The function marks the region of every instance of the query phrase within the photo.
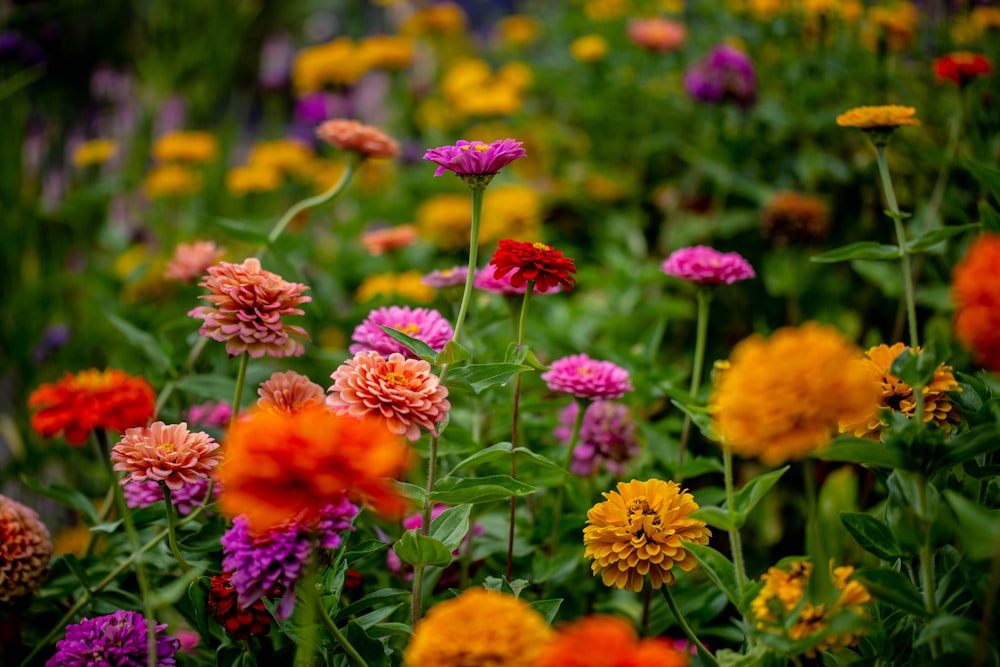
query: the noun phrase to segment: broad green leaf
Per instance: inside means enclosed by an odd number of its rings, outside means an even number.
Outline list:
[[[978,635],[979,625],[971,619],[950,615],[936,617],[928,622],[921,631],[913,645],[915,647],[928,643],[936,639],[957,634],[964,634],[974,637]]]
[[[508,499],[512,496],[525,496],[538,492],[537,488],[514,479],[506,475],[492,475],[478,478],[463,478],[447,477],[438,481],[433,492],[428,496],[433,501],[456,505],[464,503],[484,503]]]
[[[988,423],[977,427],[952,439],[948,444],[948,452],[938,463],[939,469],[943,470],[980,456],[1000,449],[1000,425],[993,423]]]
[[[232,401],[235,390],[235,378],[229,376],[202,374],[200,375],[184,375],[173,382],[176,390],[201,398],[219,400],[228,403]]]
[[[867,514],[842,512],[840,515],[842,523],[862,548],[886,561],[893,561],[900,557],[900,551],[891,532],[887,526],[877,519]]]
[[[924,233],[908,241],[907,246],[909,252],[916,253],[930,248],[939,243],[959,234],[981,228],[980,222],[971,224],[957,225],[937,228]]]
[[[889,468],[904,468],[906,461],[900,452],[875,441],[843,436],[836,439],[827,447],[812,453],[810,456],[819,460],[845,462],[865,464]]]
[[[518,455],[518,461],[523,462],[526,458],[528,462],[533,463],[545,469],[567,475],[570,473],[562,467],[562,466],[549,458],[523,447],[519,447],[514,450]]]
[[[125,337],[126,341],[142,350],[152,363],[155,370],[159,372],[166,372],[171,366],[170,359],[156,338],[147,332],[140,329],[128,322],[110,313],[106,313],[107,318],[116,329]]]
[[[418,505],[422,505],[426,495],[425,489],[417,485],[397,480],[391,480],[394,487],[401,495],[409,499]]]
[[[67,553],[62,556],[63,561],[72,574],[76,577],[83,588],[89,592],[91,589],[91,585],[85,569],[83,565],[75,554],[71,553]]]
[[[967,158],[963,160],[965,165],[978,179],[989,187],[997,201],[1000,202],[1000,171],[985,163],[977,161],[971,158]]]
[[[684,547],[699,563],[707,575],[725,594],[728,599],[739,609],[740,605],[739,587],[737,583],[737,576],[735,568],[731,561],[718,551],[711,547],[690,542],[685,542]]]
[[[55,501],[63,505],[79,511],[85,518],[88,524],[95,525],[101,520],[93,501],[76,489],[55,485],[43,485],[33,478],[21,473],[20,480],[31,490]]]
[[[984,199],[979,202],[979,209],[981,221],[984,231],[995,233],[1000,233],[1000,213]]]
[[[351,562],[369,555],[383,551],[389,548],[389,544],[381,540],[367,540],[348,550],[344,555],[344,559]]]
[[[863,241],[850,244],[812,257],[810,261],[822,263],[832,263],[859,259],[864,260],[892,260],[900,258],[900,251],[897,245],[888,245],[870,241]]]
[[[448,548],[453,551],[459,547],[469,530],[470,515],[472,506],[468,504],[462,504],[446,510],[431,521],[430,535],[441,542]]]
[[[502,385],[508,382],[519,373],[534,370],[531,366],[519,364],[501,363],[493,364],[472,364],[456,368],[452,371],[451,376],[468,383],[476,394],[482,393],[485,389],[498,384]]]
[[[507,442],[501,442],[474,453],[461,461],[450,470],[449,477],[461,469],[467,467],[473,467],[486,464],[498,460],[502,459],[509,455],[511,450],[511,443]]]
[[[206,576],[201,576],[190,583],[188,590],[188,596],[193,608],[193,612],[192,616],[197,625],[197,629],[202,637],[209,637],[207,605],[208,593],[211,587],[211,578]]]
[[[675,399],[670,399],[672,404],[691,418],[692,422],[699,428],[699,430],[706,439],[713,441],[718,441],[718,437],[715,431],[713,421],[706,409],[685,404]]]
[[[745,485],[734,497],[734,508],[738,514],[747,517],[754,508],[790,467],[786,466],[755,478]]]
[[[369,636],[364,628],[355,621],[351,621],[348,625],[345,632],[348,643],[354,647],[369,667],[389,667],[389,660],[382,642]]]
[[[743,522],[742,517],[733,517],[727,510],[717,506],[707,505],[700,507],[698,510],[690,514],[691,518],[697,519],[705,522],[712,527],[727,531],[739,529]]]
[[[905,612],[925,619],[929,615],[919,593],[905,576],[893,570],[885,569],[862,569],[854,572],[851,579],[859,581],[875,599]]]
[[[437,539],[423,535],[416,528],[405,532],[393,546],[393,550],[401,560],[412,565],[438,566],[443,567],[451,563],[452,559],[452,551]]]
[[[357,617],[352,620],[366,630],[373,626],[380,623],[393,615],[398,610],[402,607],[402,603],[379,608]]]
[[[471,358],[471,353],[465,348],[453,340],[447,342],[443,349],[437,355],[433,363],[437,365],[451,365]]]
[[[153,608],[169,607],[182,598],[185,594],[189,594],[190,587],[204,574],[208,564],[203,562],[198,563],[190,562],[191,567],[181,575],[173,578],[163,585],[158,586],[151,594]]]
[[[423,341],[409,336],[401,331],[389,326],[379,324],[378,326],[389,336],[415,354],[421,359],[434,364],[439,353]]]
[[[530,603],[531,606],[545,618],[547,622],[551,624],[554,620],[563,601],[562,597],[557,599],[552,599],[538,600]]]
[[[951,490],[945,490],[944,496],[958,519],[961,529],[959,533],[962,537],[967,554],[972,560],[984,560],[1000,556],[1000,510],[988,509]]]

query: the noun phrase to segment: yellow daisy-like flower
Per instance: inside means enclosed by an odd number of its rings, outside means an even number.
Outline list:
[[[593,62],[598,61],[604,58],[609,50],[609,46],[606,40],[603,36],[595,34],[583,36],[573,41],[570,45],[570,52],[575,59],[581,62]]]
[[[153,199],[168,197],[182,197],[196,193],[201,189],[202,181],[200,174],[189,168],[174,164],[155,166],[150,170],[143,182],[142,189],[148,198]]]
[[[858,128],[864,130],[891,130],[901,126],[920,126],[920,121],[915,116],[916,112],[913,107],[894,105],[884,105],[880,106],[862,106],[851,109],[839,115],[836,120],[838,126]]]
[[[536,40],[541,31],[541,24],[536,18],[524,15],[512,15],[501,19],[497,22],[496,29],[505,45],[509,47],[523,46]]]
[[[208,132],[192,131],[178,131],[161,136],[153,145],[153,155],[157,160],[167,162],[204,163],[213,160],[217,153],[217,143],[215,137]]]
[[[716,428],[723,446],[744,457],[756,457],[768,465],[780,465],[789,459],[798,459],[827,444],[836,432],[840,422],[868,409],[879,400],[879,390],[856,362],[862,353],[834,328],[811,322],[799,327],[788,327],[778,330],[768,339],[754,335],[739,343],[733,351],[728,370],[721,374],[710,401]]]
[[[422,273],[415,271],[408,271],[400,274],[385,273],[368,276],[359,287],[355,295],[358,302],[363,303],[379,296],[395,296],[407,298],[420,303],[428,303],[434,299],[435,290],[422,282]]]
[[[82,168],[102,164],[110,160],[114,156],[118,149],[118,145],[116,141],[111,139],[95,139],[97,140],[88,141],[78,146],[73,153],[73,162],[75,166]]]
[[[430,198],[421,204],[415,212],[416,223],[421,236],[445,250],[457,250],[468,246],[471,232],[471,211],[468,195],[442,194]]]
[[[228,171],[226,177],[227,189],[235,196],[243,196],[250,193],[257,193],[270,192],[281,187],[282,177],[280,172],[270,167],[251,164],[246,166],[234,167]]]
[[[889,425],[885,415],[886,410],[898,411],[911,418],[915,415],[916,405],[913,387],[890,373],[891,366],[895,359],[906,350],[905,344],[900,342],[890,346],[884,344],[870,348],[858,363],[881,393],[881,399],[862,413],[840,423],[840,431],[856,436],[882,440],[883,436],[882,429]],[[961,419],[960,413],[947,396],[946,391],[962,391],[949,366],[941,363],[936,370],[930,383],[922,389],[923,399],[923,422],[932,422],[938,427],[949,432]]]
[[[694,570],[699,564],[684,548],[684,542],[707,544],[711,533],[704,522],[688,516],[700,508],[690,493],[682,491],[677,483],[652,479],[645,481],[634,480],[617,484],[617,490],[601,494],[608,500],[597,504],[588,511],[588,524],[584,529],[585,557],[593,559],[592,570],[595,575],[601,573],[603,584],[640,592],[648,573],[652,587],[658,590],[664,583],[671,584],[675,578],[672,570],[675,565],[685,572]]]
[[[416,626],[410,642],[403,654],[404,667],[531,667],[554,633],[543,617],[526,602],[516,597],[480,588],[471,588],[458,596],[435,605]]]
[[[813,563],[805,561],[795,561],[786,569],[772,567],[760,578],[765,585],[751,603],[751,611],[758,629],[768,632],[784,634],[783,627],[788,615],[797,608],[806,592]],[[802,606],[795,622],[787,631],[787,637],[797,641],[827,628],[828,620],[836,613],[848,609],[860,615],[865,615],[860,606],[873,601],[863,584],[848,580],[855,569],[851,566],[833,567],[832,560],[830,564],[832,583],[839,593],[828,610],[824,604],[815,605],[807,600]],[[857,633],[831,633],[824,637],[816,647],[806,652],[806,656],[813,657],[818,652],[841,647],[848,647],[857,644]]]

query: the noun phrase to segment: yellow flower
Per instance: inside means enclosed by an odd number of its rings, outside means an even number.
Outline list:
[[[873,347],[865,353],[865,358],[857,362],[881,393],[880,400],[861,413],[840,423],[840,431],[860,437],[883,440],[882,429],[889,425],[885,415],[886,410],[898,411],[912,419],[916,410],[913,388],[889,372],[893,361],[907,349],[904,343],[900,342],[890,346],[884,344]],[[959,412],[947,396],[947,391],[961,391],[950,366],[941,363],[936,370],[930,384],[922,388],[924,409],[923,422],[932,422],[938,427],[949,432],[961,419]]]
[[[313,171],[312,162],[316,157],[312,149],[303,143],[287,139],[257,142],[252,146],[248,160],[248,164],[255,167],[268,168],[279,172],[284,175],[295,175],[301,177],[305,177]]]
[[[533,81],[534,75],[530,66],[526,63],[519,61],[513,61],[501,67],[497,72],[496,77],[497,81],[508,85],[512,88],[519,91],[529,87]]]
[[[246,166],[235,167],[229,170],[226,176],[227,189],[235,196],[240,197],[250,193],[260,193],[273,191],[281,187],[282,181],[281,173],[277,170],[268,166],[251,164]]]
[[[403,654],[403,667],[531,667],[544,645],[555,635],[544,618],[527,603],[519,598],[480,588],[471,588],[456,597],[437,603],[416,626],[411,639]]]
[[[541,211],[541,199],[537,191],[529,187],[520,185],[506,185],[488,188],[485,195],[479,242],[484,245],[502,239],[510,239],[524,241],[540,239]],[[470,229],[464,232],[466,246]]]
[[[460,114],[468,116],[491,116],[512,114],[520,109],[522,104],[521,92],[531,83],[532,74],[530,68],[522,63],[513,63],[503,67],[495,76],[489,65],[482,60],[467,58],[458,61],[445,72],[441,85],[441,90],[446,102]]]
[[[181,197],[193,194],[200,190],[202,183],[200,174],[189,168],[174,164],[154,166],[149,172],[143,182],[142,187],[143,191],[148,198],[153,199],[168,197]]]
[[[303,168],[303,177],[315,184],[315,187],[318,192],[323,192],[333,187],[341,178],[346,167],[345,162],[339,159],[315,158],[307,163]]]
[[[415,214],[416,223],[422,237],[434,243],[444,250],[457,250],[468,246],[471,232],[471,207],[468,195],[448,194],[441,194],[428,199],[419,206]]]
[[[435,289],[422,283],[423,275],[417,271],[408,271],[400,274],[385,273],[368,276],[359,287],[355,295],[358,302],[366,302],[378,296],[399,297],[407,298],[419,303],[429,303],[435,297]]]
[[[292,79],[296,91],[300,96],[319,91],[328,86],[351,86],[371,68],[362,49],[349,38],[341,37],[330,42],[301,50],[297,55],[292,67]]]
[[[161,137],[154,143],[153,154],[156,159],[165,162],[205,163],[215,159],[217,152],[217,143],[215,139],[210,133],[197,131],[179,131],[167,134]]]
[[[629,4],[628,0],[584,0],[584,12],[589,19],[595,21],[610,21],[620,18],[625,15],[629,8]]]
[[[740,342],[732,352],[729,369],[721,375],[710,402],[716,428],[723,446],[744,457],[757,457],[766,464],[779,465],[790,459],[798,459],[827,444],[836,432],[840,421],[865,410],[878,400],[878,391],[856,362],[862,353],[834,328],[808,322],[804,326],[781,328],[768,339],[754,335]]]
[[[875,50],[882,40],[890,50],[896,51],[906,48],[914,39],[919,18],[919,12],[911,2],[897,2],[891,5],[871,7],[868,12],[868,28],[863,36],[864,40],[869,48]]]
[[[366,61],[369,67],[377,69],[392,70],[402,70],[408,68],[413,62],[413,43],[411,39],[405,37],[389,35],[374,35],[365,38],[360,42],[361,58]]]
[[[893,129],[900,126],[920,126],[920,121],[915,116],[916,110],[912,107],[893,105],[883,105],[881,106],[863,106],[853,108],[839,115],[836,120],[838,126],[859,128],[865,130],[882,130]]]
[[[760,579],[765,585],[751,603],[751,609],[758,629],[774,633],[784,634],[783,627],[788,615],[798,607],[806,591],[813,563],[805,561],[794,561],[787,570],[772,566]],[[851,566],[833,567],[832,559],[830,563],[832,584],[838,589],[837,597],[830,608],[807,601],[802,605],[795,622],[787,631],[787,637],[797,641],[826,629],[829,619],[836,613],[848,609],[860,615],[865,615],[860,606],[872,601],[869,593],[860,582],[847,581],[855,569]],[[806,656],[813,657],[818,652],[857,644],[856,633],[831,633],[824,637],[816,647],[806,652]]]
[[[73,163],[78,167],[83,168],[95,165],[103,164],[109,160],[116,154],[118,146],[117,142],[111,139],[97,139],[80,144],[73,153]]]
[[[462,32],[465,28],[466,16],[460,5],[448,2],[443,2],[418,10],[411,15],[402,26],[401,32],[405,34],[428,35],[448,35]]]
[[[585,557],[595,560],[591,565],[594,575],[601,574],[604,584],[638,592],[642,590],[645,576],[649,575],[651,584],[656,590],[674,581],[673,565],[688,573],[699,565],[684,548],[684,541],[707,545],[711,532],[704,522],[687,516],[699,508],[692,495],[681,490],[677,483],[651,479],[646,481],[633,480],[619,483],[616,491],[601,493],[607,500],[597,504],[588,511],[588,524],[584,529]]]
[[[609,46],[604,37],[596,34],[592,34],[583,36],[573,41],[570,46],[570,51],[573,57],[581,62],[594,62],[603,59],[609,50]]]
[[[535,18],[523,15],[513,15],[502,18],[497,24],[497,30],[504,44],[509,47],[523,46],[532,42],[538,37],[541,31],[540,22]]]

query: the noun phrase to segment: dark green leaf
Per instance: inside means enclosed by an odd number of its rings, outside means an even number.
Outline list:
[[[184,375],[173,382],[176,390],[187,393],[199,398],[223,401],[227,403],[232,401],[235,390],[235,378],[229,376],[205,374],[198,375]]]
[[[725,593],[727,598],[739,609],[740,605],[739,587],[737,583],[737,575],[734,565],[722,554],[711,547],[690,542],[686,542],[684,546],[700,564],[709,578]]]
[[[891,468],[903,468],[906,462],[901,453],[878,442],[864,439],[843,436],[836,439],[827,447],[812,453],[811,457],[821,460],[856,463]]]
[[[729,511],[718,506],[704,505],[694,512],[690,514],[691,518],[697,519],[705,522],[712,527],[727,531],[739,529],[743,522],[742,517],[735,517],[730,515]]]
[[[414,353],[421,359],[434,364],[439,353],[424,342],[418,339],[411,337],[404,333],[392,327],[381,324],[377,325],[388,335],[396,341]]]
[[[224,230],[230,234],[233,238],[250,243],[255,245],[266,244],[268,240],[266,231],[262,229],[257,225],[243,221],[235,220],[213,216],[206,219],[209,224]]]
[[[156,339],[150,334],[136,327],[130,323],[110,313],[105,314],[113,326],[125,337],[126,341],[142,350],[152,363],[155,370],[162,373],[168,371],[171,365],[170,359]]]
[[[452,557],[451,550],[437,539],[423,535],[416,528],[405,532],[393,546],[393,550],[402,561],[414,565],[446,566],[451,563]]]
[[[893,570],[885,569],[865,569],[856,571],[851,578],[863,584],[872,596],[879,601],[908,613],[925,619],[928,615],[923,601],[919,593],[905,576]]]
[[[443,349],[437,355],[433,363],[437,365],[452,365],[471,358],[471,353],[465,348],[453,340],[447,342]]]
[[[551,624],[554,620],[563,601],[563,598],[553,599],[538,600],[530,603],[531,606],[545,618],[547,622]]]
[[[993,423],[988,423],[977,427],[952,439],[949,444],[948,452],[938,463],[939,468],[943,470],[977,457],[1000,449],[1000,425]]]
[[[777,482],[790,467],[786,466],[755,478],[745,485],[734,497],[734,508],[739,515],[746,518],[764,496]]]
[[[979,202],[979,209],[981,222],[984,231],[995,233],[1000,233],[1000,213],[984,199]]]
[[[201,576],[190,583],[188,590],[188,597],[192,605],[194,613],[192,615],[196,622],[198,631],[201,636],[206,638],[210,636],[207,620],[208,618],[207,605],[208,593],[211,587],[211,579],[206,576]]]
[[[483,390],[492,386],[505,384],[518,374],[533,370],[531,366],[519,364],[501,363],[493,364],[472,364],[454,369],[451,376],[469,384],[476,394],[482,393]]]
[[[458,549],[468,532],[470,514],[472,506],[468,504],[463,504],[447,509],[431,521],[430,535],[441,542],[449,549],[453,551]]]
[[[991,190],[995,198],[1000,202],[1000,171],[985,163],[977,161],[971,158],[965,158],[963,161],[966,167],[982,182]]]
[[[843,524],[862,548],[887,561],[893,561],[900,557],[899,549],[891,532],[887,526],[877,519],[867,514],[842,512],[840,516]]]
[[[62,559],[70,571],[78,580],[85,590],[90,591],[91,585],[85,568],[76,555],[72,553],[68,553],[63,555]]]
[[[19,478],[29,489],[63,505],[77,510],[84,516],[88,524],[93,525],[97,524],[100,520],[99,514],[92,500],[88,498],[81,492],[75,489],[58,485],[43,485],[36,480],[22,473]]]
[[[369,667],[388,667],[389,660],[382,642],[369,636],[363,627],[353,621],[348,624],[345,632],[347,640],[359,653]]]
[[[442,479],[436,484],[433,492],[429,496],[431,500],[455,505],[465,503],[483,503],[507,499],[513,496],[526,496],[537,492],[537,488],[514,479],[506,475],[493,475],[477,478],[461,478],[449,477]]]
[[[968,557],[974,560],[984,560],[1000,556],[1000,510],[988,509],[951,490],[945,490],[944,494],[947,501],[958,519],[961,529],[958,533],[962,536]]]
[[[344,558],[349,562],[353,562],[359,559],[385,550],[389,548],[389,544],[381,540],[368,540],[353,547],[344,554]]]
[[[342,608],[336,615],[335,620],[343,620],[351,617],[362,611],[372,608],[378,604],[389,602],[394,602],[398,600],[407,598],[411,595],[410,591],[406,590],[390,588],[376,590],[360,599]]]
[[[831,250],[811,258],[812,262],[827,263],[832,263],[859,259],[864,260],[894,260],[900,257],[899,246],[882,244],[871,241],[863,241],[854,243]]]
[[[934,618],[926,624],[912,646],[917,647],[943,637],[958,634],[964,634],[974,637],[978,634],[978,626],[976,622],[970,619],[951,615],[947,615]]]
[[[723,473],[724,469],[723,465],[717,458],[711,457],[693,457],[686,460],[683,465],[676,468],[675,474],[681,476],[685,479],[693,478],[708,473]]]
[[[172,605],[189,592],[190,586],[207,570],[207,563],[188,563],[192,566],[181,575],[171,579],[166,583],[157,587],[151,594],[152,603],[155,608],[167,607]]]
[[[920,235],[908,241],[907,245],[909,252],[914,253],[920,252],[932,247],[937,244],[959,234],[981,228],[980,223],[971,223],[973,224],[958,225],[943,227],[931,230]]]
[[[511,448],[511,443],[507,442],[501,442],[479,451],[462,460],[450,471],[449,476],[461,469],[465,467],[474,467],[505,458],[510,454]]]

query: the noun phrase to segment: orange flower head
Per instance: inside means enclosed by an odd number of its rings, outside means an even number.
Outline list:
[[[41,386],[29,396],[29,407],[39,410],[31,418],[32,427],[42,438],[50,438],[63,433],[66,440],[73,445],[83,445],[92,429],[101,428],[122,432],[132,427],[143,425],[154,415],[155,393],[145,378],[130,376],[122,371],[112,369],[101,371],[91,369],[75,374],[67,373],[58,382]]]
[[[761,213],[761,228],[765,237],[780,246],[790,242],[806,243],[819,241],[825,238],[829,232],[830,222],[826,204],[820,199],[811,195],[788,191],[781,191],[774,194],[767,203]]]
[[[296,413],[255,409],[245,418],[238,420],[228,434],[220,476],[223,492],[219,505],[228,516],[247,515],[253,532],[262,533],[279,524],[296,519],[308,520],[317,517],[325,505],[339,500],[346,491],[355,500],[367,502],[379,514],[400,517],[408,510],[406,500],[396,492],[392,479],[399,477],[409,465],[409,451],[402,441],[376,420],[341,417],[320,405],[307,405]]]
[[[260,407],[293,414],[313,405],[323,406],[326,395],[321,386],[313,382],[309,378],[294,371],[274,372],[269,379],[260,385],[258,392],[259,398],[257,404]]]
[[[221,458],[218,443],[205,432],[189,432],[186,422],[169,426],[158,420],[148,427],[129,428],[122,439],[111,451],[111,459],[114,464],[114,470],[127,472],[120,484],[149,481],[164,482],[171,490],[176,491],[209,477]]]
[[[599,615],[591,615],[561,627],[556,637],[545,645],[534,667],[645,667],[653,664],[659,667],[688,667],[688,656],[666,639],[638,639],[636,632],[629,622],[619,617]]]
[[[364,231],[361,237],[361,242],[370,255],[378,256],[390,251],[402,249],[414,243],[418,237],[417,228],[413,225],[401,225],[397,226],[383,226],[373,227]]]
[[[316,133],[318,138],[341,150],[353,152],[364,158],[395,158],[399,153],[399,147],[396,141],[377,128],[362,124],[356,120],[344,119],[333,119],[325,122],[317,128]]]
[[[953,269],[952,282],[952,293],[956,306],[956,313],[953,325],[956,337],[971,350],[976,361],[991,371],[1000,371],[1000,274],[996,271],[1000,263],[1000,234],[983,234],[971,244],[966,255]]]

